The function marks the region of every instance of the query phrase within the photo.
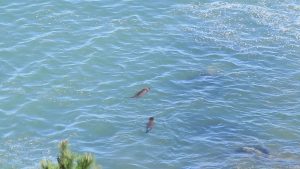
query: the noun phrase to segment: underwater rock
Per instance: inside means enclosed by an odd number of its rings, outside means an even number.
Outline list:
[[[237,149],[236,151],[239,153],[245,153],[259,155],[270,155],[270,153],[266,148],[259,146],[255,145],[257,146],[245,146]]]

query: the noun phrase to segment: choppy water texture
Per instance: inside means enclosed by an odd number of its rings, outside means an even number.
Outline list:
[[[227,168],[246,169],[251,168],[264,169],[295,169],[300,167],[300,0],[231,0],[226,2],[209,0],[194,1],[182,0],[144,1],[122,0],[84,1],[80,0],[50,1],[14,1],[2,0],[0,6],[0,169],[21,168],[29,169],[38,168],[40,159],[56,159],[58,142],[63,139],[69,139],[72,149],[79,152],[92,152],[104,169],[202,169]],[[247,146],[262,146],[269,152],[268,156],[260,156],[254,153],[239,153],[235,150]],[[151,87],[151,91],[141,99],[127,99],[145,86]],[[145,124],[150,116],[155,116],[156,125],[150,133],[145,134]]]

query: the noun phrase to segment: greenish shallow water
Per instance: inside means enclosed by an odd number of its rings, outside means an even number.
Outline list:
[[[21,168],[29,169],[38,168],[40,159],[55,160],[57,153],[57,143],[63,139],[68,139],[73,150],[81,152],[92,152],[104,169],[156,169],[243,168],[280,168],[292,169],[300,167],[300,2],[295,0],[266,0],[249,2],[244,0],[218,1],[207,0],[203,1],[172,0],[160,1],[83,1],[79,0],[51,1],[4,1],[0,2],[0,169]],[[271,151],[268,157],[251,154],[236,153],[237,148],[259,144]],[[144,86],[151,86],[151,92],[141,99],[127,99]],[[149,134],[145,134],[145,124],[149,116],[155,116],[156,126]]]

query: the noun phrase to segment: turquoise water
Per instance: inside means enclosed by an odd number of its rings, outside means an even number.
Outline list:
[[[41,159],[55,160],[57,153],[57,145],[60,140],[68,139],[73,150],[79,152],[92,152],[104,169],[212,169],[217,168],[256,169],[293,169],[300,168],[300,0],[255,0],[250,2],[243,0],[217,1],[210,0],[192,1],[183,0],[143,1],[126,0],[122,1],[107,0],[101,1],[66,0],[62,1],[4,1],[0,2],[0,169],[18,168],[33,169],[38,168]],[[268,157],[253,154],[237,153],[238,148],[257,145],[267,148],[270,153]],[[151,87],[151,91],[143,98],[133,99],[127,98],[146,86]],[[150,116],[154,116],[156,124],[151,133],[145,134],[145,124]]]

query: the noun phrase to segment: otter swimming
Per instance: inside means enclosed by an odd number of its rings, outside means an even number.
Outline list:
[[[143,96],[150,91],[150,88],[148,87],[146,87],[144,88],[135,94],[134,96],[130,97],[131,98],[138,98]]]
[[[153,128],[154,126],[154,117],[150,117],[148,122],[146,126],[146,133],[150,132]]]

